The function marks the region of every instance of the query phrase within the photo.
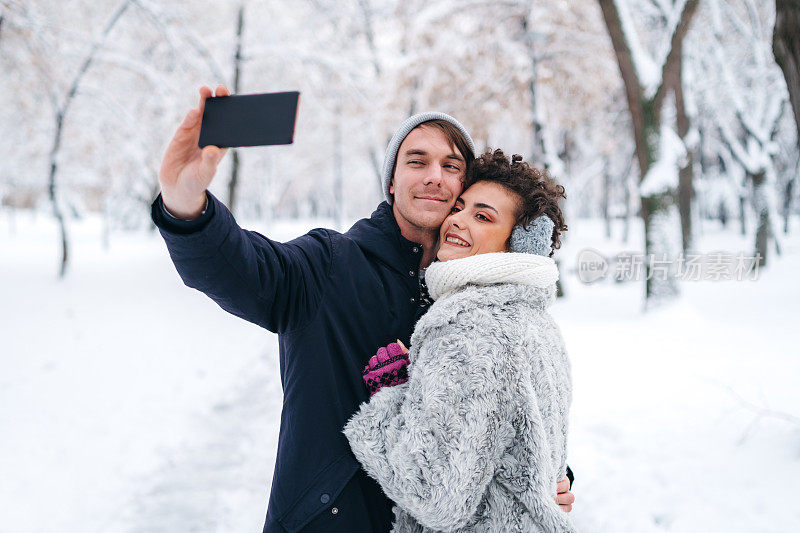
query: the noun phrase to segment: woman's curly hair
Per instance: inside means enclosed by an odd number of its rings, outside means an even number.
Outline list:
[[[498,183],[518,195],[522,199],[517,216],[517,224],[522,224],[525,230],[534,219],[543,214],[548,216],[554,223],[551,248],[554,250],[561,247],[560,233],[568,229],[564,222],[563,214],[559,204],[561,199],[566,199],[565,189],[552,178],[547,171],[532,167],[518,155],[514,155],[509,159],[500,149],[488,150],[475,160],[470,173],[466,176],[465,188],[482,181]]]

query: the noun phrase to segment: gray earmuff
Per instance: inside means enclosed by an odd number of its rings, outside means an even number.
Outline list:
[[[527,253],[549,257],[552,250],[552,235],[555,224],[547,215],[541,215],[532,221],[527,230],[521,225],[516,225],[512,231],[510,242],[510,252]]]

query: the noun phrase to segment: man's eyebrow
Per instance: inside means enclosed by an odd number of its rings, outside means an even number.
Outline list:
[[[409,148],[405,153],[406,156],[418,155],[421,156],[429,156],[428,152],[418,148]],[[455,153],[452,153],[444,157],[447,159],[452,159],[463,163],[465,161],[463,157]]]

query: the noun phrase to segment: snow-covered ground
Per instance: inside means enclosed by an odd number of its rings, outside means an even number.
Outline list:
[[[12,225],[8,213],[0,215],[0,532],[63,531],[259,531],[263,523],[275,454],[281,399],[275,335],[225,313],[204,296],[183,286],[157,233],[114,233],[109,250],[103,250],[100,221],[92,219],[71,223],[73,261],[66,280],[57,281],[57,232],[47,215],[16,214]],[[577,220],[570,224],[569,238],[560,252],[567,295],[552,310],[564,333],[573,364],[574,390],[568,461],[576,474],[574,520],[582,532],[791,532],[800,525],[800,352],[797,331],[800,303],[798,223],[783,244],[784,252],[754,281],[682,282],[679,301],[642,314],[641,283],[583,285],[574,274],[579,251],[588,246],[608,254],[640,248],[640,231],[633,231],[629,243],[604,239],[601,221]],[[706,223],[698,250],[750,251],[751,239]],[[249,226],[279,239],[290,239],[316,223]]]

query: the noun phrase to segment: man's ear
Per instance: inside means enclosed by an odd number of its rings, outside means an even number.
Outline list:
[[[389,185],[389,193],[392,195],[394,195],[394,179],[392,178]]]

